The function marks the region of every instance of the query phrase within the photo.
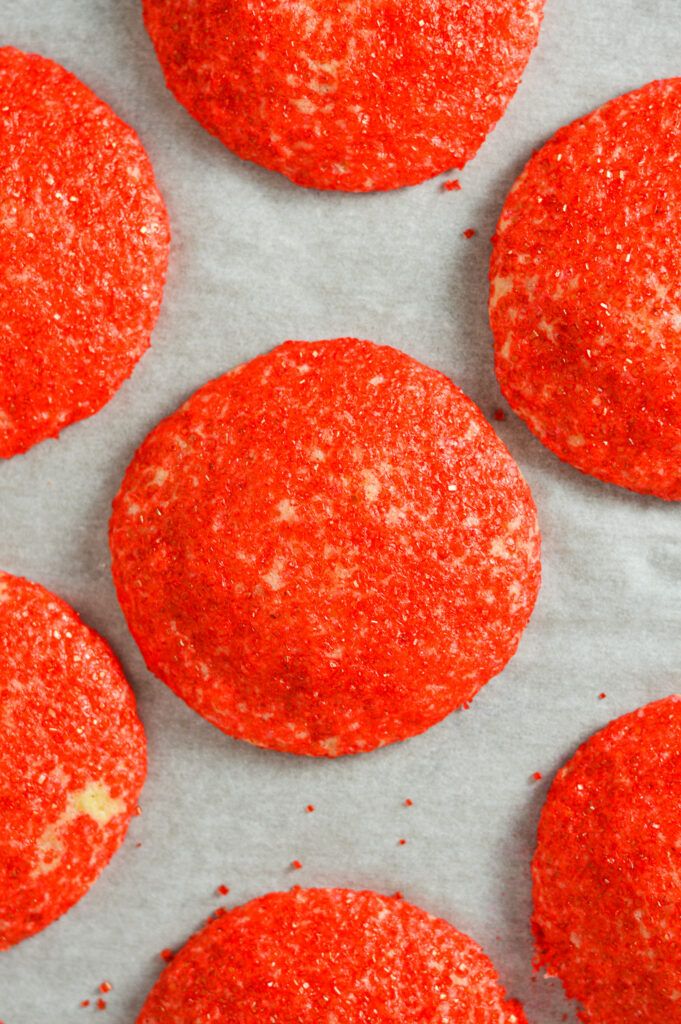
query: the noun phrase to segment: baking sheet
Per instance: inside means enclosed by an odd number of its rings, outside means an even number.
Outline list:
[[[224,736],[191,712],[146,670],[118,609],[110,576],[107,532],[110,504],[133,452],[150,428],[203,382],[291,337],[309,339],[353,335],[396,346],[450,375],[492,419],[495,408],[507,409],[496,384],[486,311],[489,241],[506,193],[532,151],[560,126],[618,94],[680,71],[681,9],[675,0],[548,0],[539,46],[506,115],[460,178],[462,192],[443,192],[443,177],[396,193],[350,196],[298,189],[282,177],[240,161],[200,128],[168,93],[142,22],[139,0],[1,0],[0,42],[49,56],[74,72],[136,129],[149,152],[169,210],[174,238],[166,296],[151,350],[105,410],[0,467],[0,565],[57,591],[112,643],[136,692],[149,740],[150,768],[139,817],[133,819],[127,841],[90,893],[58,923],[0,957],[0,1019],[6,1024],[77,1023],[94,1011],[100,982],[110,981],[105,1019],[111,1024],[131,1024],[163,964],[158,954],[165,947],[177,949],[210,912],[292,884],[401,890],[406,898],[471,934],[492,957],[510,994],[524,1001],[530,1024],[577,1020],[556,982],[532,974],[529,867],[539,810],[552,774],[582,740],[612,717],[680,689],[681,639],[679,508],[593,481],[553,458],[513,414],[495,425],[534,490],[543,534],[543,588],[532,620],[509,667],[463,710],[420,737],[370,754],[328,762],[258,750]]]

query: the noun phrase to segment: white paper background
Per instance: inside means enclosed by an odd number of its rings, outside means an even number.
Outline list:
[[[352,335],[394,345],[449,374],[491,416],[503,403],[495,381],[486,306],[489,242],[506,193],[529,156],[557,128],[621,92],[681,71],[681,8],[677,0],[548,0],[540,41],[510,110],[460,177],[462,192],[443,192],[441,179],[389,194],[346,196],[299,189],[283,178],[238,160],[201,129],[167,93],[136,0],[1,0],[0,42],[49,56],[74,71],[138,131],[151,157],[172,219],[173,247],[166,297],[151,351],[103,412],[0,467],[0,565],[57,591],[113,644],[135,689],[149,738],[150,768],[141,817],[133,820],[127,841],[93,889],[68,915],[39,935],[0,956],[0,1019],[6,1024],[75,1024],[89,1018],[100,981],[112,982],[105,1018],[111,1024],[131,1024],[162,965],[159,950],[178,947],[219,903],[231,906],[292,883],[402,890],[405,897],[474,936],[492,956],[510,993],[524,1000],[530,1024],[576,1020],[557,983],[532,976],[529,866],[539,810],[552,773],[583,739],[613,716],[679,689],[681,642],[679,508],[599,483],[556,461],[512,414],[496,426],[533,488],[544,538],[543,590],[516,658],[472,703],[423,736],[374,753],[330,762],[264,752],[229,739],[195,715],[147,672],[118,609],[109,572],[107,525],[111,501],[134,450],[151,427],[206,380],[290,337],[308,339]],[[214,893],[221,882],[232,890],[225,899]],[[468,226],[479,232],[469,241],[461,236]]]

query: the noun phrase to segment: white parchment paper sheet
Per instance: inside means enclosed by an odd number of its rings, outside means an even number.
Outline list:
[[[511,664],[471,705],[422,736],[368,755],[328,762],[261,751],[229,739],[195,715],[147,672],[119,611],[110,577],[107,532],[110,504],[133,452],[150,428],[206,380],[290,337],[314,339],[350,334],[394,345],[449,374],[491,417],[504,404],[496,384],[486,309],[489,242],[506,193],[532,151],[559,127],[618,94],[681,71],[681,7],[677,0],[548,0],[540,42],[506,116],[459,178],[462,192],[443,192],[442,178],[393,193],[350,197],[299,189],[280,176],[242,162],[201,129],[168,93],[143,25],[139,0],[0,0],[0,42],[49,56],[76,73],[138,131],[153,161],[170,215],[174,239],[167,292],[152,349],[103,412],[0,467],[0,565],[57,591],[112,643],[134,687],[149,737],[150,775],[125,845],[87,896],[58,923],[0,957],[0,1019],[5,1024],[78,1024],[90,1018],[102,981],[113,983],[103,1021],[131,1024],[162,966],[159,950],[178,947],[218,904],[229,906],[294,883],[394,890],[474,936],[492,956],[510,993],[524,1001],[531,1024],[576,1020],[557,983],[532,975],[529,867],[539,809],[552,774],[582,740],[612,717],[681,688],[680,507],[634,495],[583,476],[550,456],[514,415],[495,425],[533,488],[543,532],[544,584],[533,619]],[[231,887],[227,898],[215,894],[220,883]]]

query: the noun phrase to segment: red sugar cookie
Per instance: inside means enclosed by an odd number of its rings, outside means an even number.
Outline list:
[[[135,133],[71,74],[49,60],[4,47],[0,54],[0,458],[7,458],[48,437],[56,436],[66,425],[95,413],[111,398],[146,349],[160,306],[168,256],[169,231],[166,213],[149,162]]]
[[[476,407],[447,378],[393,349],[353,339],[288,343],[206,385],[150,434],[136,454],[114,504],[111,532],[114,578],[122,608],[149,667],[195,710],[231,735],[277,750],[325,756],[363,751],[421,732],[472,697],[513,655],[539,590],[539,538],[534,503],[514,461]]]
[[[681,833],[681,697],[672,696],[617,719],[582,745],[554,780],[541,816],[534,864],[534,927],[538,965],[561,979],[567,995],[584,1004],[580,1017],[586,1024],[670,1024],[681,1021]]]
[[[37,584],[0,572],[0,873],[0,951],[46,927],[83,896],[123,840],[146,774],[145,735],[136,714],[134,697],[110,648],[98,635],[84,625],[70,607]]]
[[[193,936],[163,972],[137,1020],[137,1024],[193,1024],[198,1021],[228,1024],[331,1024],[340,1020],[348,1024],[390,1024],[419,1021],[435,1024],[526,1024],[525,1014],[517,1001],[507,1002],[494,967],[476,943],[443,920],[437,919],[404,901],[375,893],[335,889],[294,890],[287,893],[273,893],[226,913]]]
[[[217,4],[210,0],[143,0],[145,22],[171,90],[200,123],[241,157],[282,173],[299,185],[348,191],[370,191],[414,184],[470,160],[503,113],[517,87],[538,36],[544,0],[387,0],[377,3],[348,2],[331,4],[324,0],[264,4],[246,0]]]
[[[530,161],[508,196],[496,233],[491,268],[490,317],[496,345],[496,372],[506,398],[540,440],[560,458],[601,479],[639,492],[681,500],[681,175],[681,78],[653,83],[613,101],[557,133]]]

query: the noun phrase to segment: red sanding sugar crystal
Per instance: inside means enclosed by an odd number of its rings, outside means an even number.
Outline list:
[[[83,623],[65,603],[40,586],[0,572],[0,806],[3,824],[0,833],[0,951],[46,927],[81,898],[122,842],[146,775],[146,753],[143,729],[137,717],[133,694],[107,644]]]
[[[681,1020],[681,919],[678,911],[681,900],[681,698],[674,695],[619,718],[586,742],[555,778],[542,813],[534,862],[534,927],[538,965],[560,978],[568,996],[583,1003],[581,1018],[586,1024],[670,1024]]]
[[[145,351],[159,311],[168,258],[169,230],[165,208],[156,186],[151,165],[135,133],[73,75],[47,59],[3,47],[0,60],[0,458],[7,458],[59,433],[66,425],[97,412],[113,395]]]
[[[512,458],[472,402],[444,376],[391,348],[353,339],[288,343],[206,385],[152,432],[136,454],[115,501],[111,529],[114,578],[122,608],[149,667],[194,709],[231,735],[274,749],[324,756],[363,751],[421,732],[475,694],[509,659],[528,620],[539,585],[539,537],[533,500]]]
[[[550,450],[582,471],[632,490],[681,501],[681,175],[681,78],[653,82],[636,92],[622,96],[558,132],[531,160],[509,194],[494,239],[491,276],[490,315],[496,346],[496,370],[503,392],[515,410]]]
[[[353,191],[389,189],[418,182],[469,161],[503,113],[517,87],[538,36],[544,0],[402,0],[398,2],[329,4],[327,0],[264,4],[246,0],[217,4],[212,0],[143,0],[144,18],[171,91],[198,121],[241,157],[283,173],[299,185]]]
[[[459,1024],[527,1024],[520,1004],[507,1001],[493,965],[476,943],[450,925],[399,899],[365,891],[297,889],[287,893],[273,893],[235,909],[194,935],[160,976],[137,1020],[137,1024],[195,1024],[200,1020],[216,1024],[332,1024],[341,1020],[346,1024],[393,1024],[397,1021],[452,1022]]]

